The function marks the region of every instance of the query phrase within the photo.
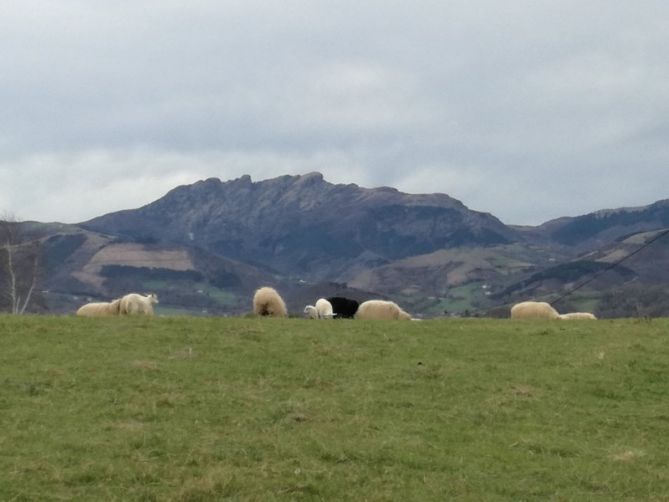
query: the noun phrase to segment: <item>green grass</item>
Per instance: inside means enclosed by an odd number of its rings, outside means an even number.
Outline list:
[[[199,308],[194,307],[190,308],[178,306],[174,306],[162,304],[158,304],[160,305],[154,306],[154,311],[156,315],[165,316],[202,316],[206,314],[201,307]]]
[[[473,312],[477,310],[474,306],[477,302],[485,301],[485,292],[482,288],[484,282],[478,281],[473,281],[460,286],[450,288],[447,296],[441,299],[435,304],[429,307],[422,307],[428,315],[439,316],[443,316],[445,310],[450,314],[458,314],[462,315],[467,311]]]
[[[574,311],[591,312],[596,312],[602,296],[601,291],[589,290],[581,290],[571,295],[569,295],[568,300],[570,304],[574,306]],[[561,312],[564,313],[565,309],[563,305],[558,304],[556,308]]]
[[[445,500],[669,500],[669,321],[528,322],[472,319],[406,322],[323,321],[226,318],[144,318],[2,317],[0,323],[0,500],[396,500],[400,501]]]

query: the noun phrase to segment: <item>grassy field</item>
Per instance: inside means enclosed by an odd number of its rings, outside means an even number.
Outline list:
[[[429,311],[430,315],[443,316],[445,310],[452,314],[462,314],[469,310],[473,311],[477,310],[472,306],[478,301],[484,301],[484,291],[481,287],[483,283],[478,281],[474,281],[464,285],[451,288],[447,297],[443,299],[440,303]]]
[[[141,318],[1,317],[0,322],[0,500],[387,500],[409,501],[436,500],[669,500],[669,321],[523,322],[504,320],[448,320],[413,322],[322,321],[226,318]]]

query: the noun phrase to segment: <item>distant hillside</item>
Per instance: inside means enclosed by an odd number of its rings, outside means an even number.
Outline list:
[[[581,251],[592,251],[627,236],[641,232],[654,230],[669,227],[669,198],[644,207],[603,210],[576,217],[565,217],[550,221],[530,230],[530,233],[554,244],[575,248]]]
[[[36,309],[67,313],[88,299],[108,299],[131,290],[159,292],[162,313],[237,314],[248,312],[253,291],[262,284],[280,288],[292,313],[299,315],[305,305],[322,296],[340,294],[362,300],[378,297],[396,300],[417,316],[507,314],[510,303],[530,298],[551,300],[559,298],[581,282],[598,275],[598,279],[562,301],[563,307],[625,313],[633,307],[621,305],[627,286],[654,288],[651,299],[669,289],[669,243],[665,240],[609,271],[610,264],[639,248],[660,229],[669,228],[669,199],[643,207],[608,210],[575,217],[559,218],[535,227],[507,226],[490,214],[474,211],[445,194],[407,194],[388,187],[372,188],[329,183],[318,173],[253,182],[248,176],[225,182],[214,178],[175,188],[161,198],[140,208],[108,214],[77,225],[24,223],[26,234],[42,243],[43,290],[35,293]],[[657,312],[639,307],[638,312]]]
[[[665,297],[669,290],[669,235],[664,235],[665,230],[637,233],[609,244],[596,251],[584,254],[576,258],[536,271],[531,271],[492,296],[492,301],[509,303],[529,298],[540,298],[550,301],[560,300],[556,305],[561,310],[572,310],[580,303],[589,305],[591,309],[606,312],[616,311],[617,307],[609,302],[621,300],[612,297],[606,298],[609,293],[618,291],[621,298],[624,290],[636,291],[640,288],[653,288],[656,292],[663,289]],[[625,315],[637,315],[628,311]],[[576,292],[566,296],[571,290]],[[643,246],[652,241],[652,245]],[[662,239],[655,239],[663,235]]]
[[[318,283],[290,279],[276,274],[269,269],[256,267],[213,254],[193,246],[139,242],[83,229],[73,225],[46,225],[32,224],[32,237],[41,239],[43,277],[39,308],[53,312],[74,312],[78,306],[89,301],[109,300],[131,291],[158,293],[160,301],[158,311],[164,313],[215,314],[243,314],[250,311],[253,292],[262,285],[276,286],[285,297],[291,312],[300,313],[306,303],[313,303],[319,296],[341,294],[354,298],[367,299],[377,294],[350,288],[344,284],[330,282]]]
[[[52,310],[59,311],[73,310],[75,306],[89,300],[104,300],[116,297],[130,291],[154,291],[159,293],[161,308],[216,313],[249,311],[249,303],[246,299],[256,287],[262,284],[275,284],[279,281],[270,272],[206,252],[193,247],[165,244],[135,242],[106,234],[88,231],[75,226],[63,226],[42,239],[45,296]]]

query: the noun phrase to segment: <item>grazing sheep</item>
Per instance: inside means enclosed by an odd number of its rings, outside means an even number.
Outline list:
[[[545,302],[526,301],[514,305],[511,309],[511,319],[558,319],[560,314],[549,304]]]
[[[318,319],[319,317],[318,311],[316,307],[312,305],[306,305],[304,309],[304,314],[306,314],[309,318],[314,319]]]
[[[120,315],[120,307],[121,299],[116,299],[110,302],[98,302],[85,304],[77,310],[76,315],[79,316],[89,317],[108,316]]]
[[[131,293],[121,297],[120,313],[127,315],[146,315],[151,316],[154,314],[153,309],[153,304],[158,304],[158,299],[156,293],[151,293],[145,296],[135,293]]]
[[[323,298],[321,298],[316,301],[315,307],[318,312],[319,318],[324,319],[332,319],[335,315],[333,311],[333,307],[331,303],[327,300]]]
[[[313,319],[331,319],[335,317],[332,305],[325,299],[321,298],[317,301],[315,306],[309,305],[305,306],[304,313],[309,317]]]
[[[343,297],[330,297],[326,299],[332,306],[335,318],[353,318],[355,315],[359,307],[358,301],[350,299]]]
[[[276,290],[270,287],[262,287],[256,291],[253,298],[253,307],[254,313],[261,316],[280,317],[285,317],[288,315],[285,303],[284,301]]]
[[[597,320],[597,318],[594,314],[586,312],[574,312],[572,313],[568,313],[559,315],[559,319],[564,320]]]
[[[365,320],[410,320],[411,316],[400,308],[397,304],[391,301],[377,300],[369,300],[362,303],[359,307],[355,316],[356,319]]]

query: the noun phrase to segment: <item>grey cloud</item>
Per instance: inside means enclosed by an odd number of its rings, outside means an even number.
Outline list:
[[[509,223],[538,223],[549,218],[607,207],[645,204],[666,196],[668,154],[665,140],[669,107],[667,48],[669,7],[662,1],[631,3],[555,1],[356,2],[258,1],[133,2],[29,1],[0,7],[3,50],[0,54],[0,207],[35,219],[45,213],[75,222],[105,211],[143,204],[170,188],[167,183],[195,181],[199,176],[233,177],[247,172],[256,178],[319,170],[331,181],[393,186],[416,192],[444,191],[473,208],[491,212]],[[77,188],[83,196],[66,212],[59,213],[57,195]],[[138,182],[133,186],[114,181],[106,174],[115,170]]]

